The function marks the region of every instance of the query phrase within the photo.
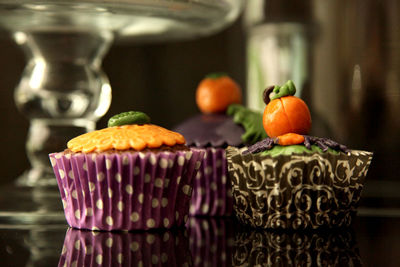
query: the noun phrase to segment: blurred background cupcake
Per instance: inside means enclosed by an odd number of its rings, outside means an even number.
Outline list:
[[[190,211],[190,215],[224,216],[228,216],[232,214],[232,195],[231,184],[228,177],[225,150],[226,146],[237,146],[241,147],[245,144],[252,144],[266,137],[266,135],[260,126],[262,118],[260,113],[252,111],[241,105],[242,101],[242,91],[239,85],[230,77],[223,73],[215,73],[207,75],[198,85],[196,91],[196,103],[201,113],[184,121],[176,126],[174,130],[182,134],[185,138],[188,146],[200,148],[206,152],[200,169],[194,182],[193,193]]]

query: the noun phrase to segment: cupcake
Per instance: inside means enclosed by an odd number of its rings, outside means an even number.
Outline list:
[[[110,118],[108,128],[81,135],[69,141],[66,150],[49,155],[59,188],[67,222],[72,227],[81,229],[102,230],[143,230],[155,228],[169,228],[183,225],[187,219],[192,189],[192,181],[198,170],[204,155],[203,151],[185,146],[185,138],[180,134],[150,123],[150,119],[146,114],[139,112],[126,112]]]
[[[73,229],[69,228],[66,233],[62,250],[58,266],[85,266],[89,267],[94,266],[185,266],[191,266],[192,259],[189,248],[189,240],[185,229],[181,228],[174,231],[169,230],[161,231],[114,232],[97,232]]]
[[[311,125],[311,117],[307,106],[301,99],[294,96],[296,86],[289,80],[285,85],[267,88],[264,92],[264,101],[267,105],[263,115],[263,126],[269,137],[251,146],[241,148],[233,147],[227,147],[227,155],[229,175],[231,180],[234,199],[234,210],[239,221],[247,225],[263,228],[302,229],[309,228],[349,226],[358,204],[366,175],[372,158],[372,152],[352,150],[332,140],[308,135]]]
[[[240,105],[242,99],[241,90],[238,84],[229,77],[224,74],[212,74],[203,79],[198,86],[196,92],[196,102],[198,107],[202,113],[188,119],[177,126],[174,130],[181,133],[185,138],[188,146],[203,149],[205,154],[201,167],[194,182],[193,193],[190,210],[190,215],[219,216],[228,216],[232,214],[233,206],[233,202],[231,190],[231,184],[228,180],[225,150],[228,145],[240,147],[246,144],[251,144],[263,139],[266,135],[261,126],[262,115],[247,109]]]

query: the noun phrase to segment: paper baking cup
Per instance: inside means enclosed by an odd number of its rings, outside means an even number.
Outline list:
[[[190,215],[195,216],[199,215],[202,216],[228,216],[232,214],[233,208],[233,199],[232,195],[231,184],[228,178],[227,165],[225,153],[225,149],[221,148],[205,148],[205,155],[202,164],[194,182],[193,193],[190,210]]]
[[[201,217],[190,217],[187,225],[189,236],[190,249],[192,254],[193,264],[195,266],[205,266],[214,267],[231,266],[232,258],[232,253],[235,243],[234,239],[235,235],[234,223],[233,222],[233,217],[227,218]]]
[[[94,266],[191,266],[191,255],[188,246],[188,238],[184,227],[175,231],[167,231],[115,232],[104,232],[80,230],[71,228],[67,230],[58,266],[85,266],[89,267]]]
[[[189,151],[149,153],[136,152],[132,153],[86,154],[80,153],[72,154],[56,153],[50,154],[50,158],[58,184],[63,204],[67,222],[72,227],[81,229],[102,230],[142,230],[156,228],[170,228],[174,226],[181,226],[187,220],[192,190],[192,182],[201,164],[205,152],[195,149]]]
[[[228,146],[227,152],[228,168],[231,181],[234,199],[234,210],[240,222],[254,227],[267,228],[301,229],[306,228],[333,227],[349,226],[358,204],[366,174],[372,158],[372,153],[363,151],[353,151],[348,154],[342,153],[335,154],[329,153],[322,153],[283,155],[273,157],[256,154],[241,155],[246,148],[239,149]]]
[[[325,232],[315,231],[278,231],[256,230],[237,233],[235,239],[235,245],[233,253],[233,266],[333,266],[362,266],[359,250],[354,233],[348,229],[342,229],[334,231],[330,230]]]

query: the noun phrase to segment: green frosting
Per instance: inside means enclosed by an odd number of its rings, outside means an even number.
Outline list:
[[[260,155],[265,156],[270,156],[287,155],[296,154],[313,153],[317,152],[318,153],[327,153],[329,152],[336,155],[340,153],[339,152],[333,149],[329,148],[327,152],[323,152],[321,148],[320,148],[316,145],[311,145],[311,149],[307,149],[304,145],[295,145],[285,146],[275,145],[270,149],[259,153]]]
[[[128,111],[130,112],[125,112],[115,115],[108,120],[108,127],[120,126],[124,125],[135,124],[146,124],[150,123],[150,117],[146,114],[142,112],[134,111]]]
[[[217,79],[223,77],[228,76],[227,73],[223,72],[214,72],[216,73],[211,73],[206,75],[205,77],[208,78],[213,79]]]
[[[248,144],[253,144],[264,139],[268,137],[263,127],[262,118],[262,114],[258,112],[253,111],[239,104],[231,104],[227,110],[227,115],[233,116],[233,121],[237,124],[242,125],[246,132],[241,136],[243,143]]]
[[[296,89],[294,83],[290,80],[289,80],[282,86],[280,86],[276,85],[273,90],[269,97],[271,101],[278,98],[286,96],[293,95],[296,93]]]

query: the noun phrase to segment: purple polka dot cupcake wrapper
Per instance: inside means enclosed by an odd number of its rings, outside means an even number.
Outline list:
[[[140,232],[104,232],[79,230],[71,228],[67,230],[58,266],[159,266],[191,266],[192,261],[190,252],[188,248],[188,238],[184,227],[175,231],[166,231],[156,232],[152,231]]]
[[[67,222],[72,227],[81,229],[102,230],[143,230],[155,228],[169,228],[183,225],[187,218],[192,191],[192,183],[201,164],[204,152],[196,148],[189,151],[167,152],[152,153],[154,152],[113,153],[107,154],[85,153],[67,154],[62,152],[50,154],[50,159],[58,184]]]
[[[232,214],[233,208],[233,199],[232,195],[231,184],[228,179],[227,164],[225,153],[225,149],[221,148],[205,148],[206,152],[199,171],[197,174],[193,184],[193,195],[190,210],[190,215],[195,216],[199,215],[204,216],[228,216]]]

